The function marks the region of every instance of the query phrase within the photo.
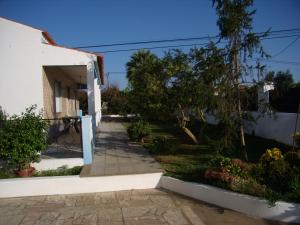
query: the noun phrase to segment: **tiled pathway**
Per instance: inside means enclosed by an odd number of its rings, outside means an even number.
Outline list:
[[[81,176],[100,176],[117,175],[132,174],[151,173],[162,172],[160,165],[150,156],[146,149],[137,144],[130,142],[128,137],[127,132],[123,125],[119,122],[110,122],[102,121],[100,125],[100,129],[97,135],[97,142],[94,154],[94,159],[92,165],[83,169]]]
[[[99,193],[76,195],[64,195],[0,199],[0,225],[192,225],[257,225],[275,225],[284,224],[249,217],[245,215],[225,209],[210,205],[161,190],[152,189],[146,190],[136,190],[128,191]]]

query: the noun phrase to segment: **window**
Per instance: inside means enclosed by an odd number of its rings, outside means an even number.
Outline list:
[[[61,112],[62,108],[61,110],[62,106],[61,108],[61,83],[57,81],[54,82],[54,87],[55,103],[55,112],[57,113]]]

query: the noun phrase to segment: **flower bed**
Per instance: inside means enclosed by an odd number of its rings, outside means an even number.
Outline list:
[[[211,159],[209,169],[207,169],[204,175],[205,179],[208,180],[211,184],[237,192],[248,194],[260,197],[267,198],[271,204],[278,200],[283,200],[296,202],[300,202],[300,181],[299,177],[300,169],[300,152],[294,152],[290,151],[283,155],[278,147],[271,149],[267,149],[265,153],[261,157],[258,163],[247,164],[239,159],[231,159],[227,157],[219,156]]]

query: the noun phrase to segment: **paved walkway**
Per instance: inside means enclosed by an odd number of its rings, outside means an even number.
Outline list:
[[[275,225],[284,224],[249,217],[243,214],[210,205],[161,190],[153,189],[140,190],[73,195],[63,195],[0,199],[0,225],[100,225],[198,225]]]
[[[102,176],[115,175],[134,174],[149,173],[162,172],[161,166],[149,155],[148,151],[141,146],[137,144],[130,142],[128,137],[127,132],[123,125],[119,122],[114,122],[102,121],[100,125],[100,129],[98,133],[97,132],[96,146],[94,154],[94,159],[92,165],[83,169],[81,176]]]

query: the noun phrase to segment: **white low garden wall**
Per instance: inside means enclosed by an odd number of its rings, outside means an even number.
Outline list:
[[[39,171],[46,170],[54,170],[59,168],[65,166],[68,168],[71,168],[77,166],[83,166],[83,158],[63,158],[61,159],[43,159],[39,162],[37,163],[33,163],[32,165],[35,169]]]
[[[245,132],[249,134],[253,134],[257,136],[278,141],[279,142],[284,143],[288,145],[292,145],[295,126],[296,117],[296,113],[287,113],[277,112],[272,115],[264,115],[258,112],[251,112],[252,116],[257,119],[255,123],[251,123],[251,125],[245,121]],[[217,124],[216,119],[211,115],[206,115],[207,122],[211,124]],[[300,121],[298,121],[297,130],[300,131]]]
[[[116,114],[110,114],[108,115],[102,115],[102,118],[133,118],[137,116],[136,114],[128,114],[124,115]]]
[[[116,176],[89,177],[69,176],[43,177],[22,178],[6,179],[0,179],[0,198],[29,196],[50,195],[68,194],[87,193],[101,192],[116,191],[136,189],[141,189],[156,188],[163,173],[152,173],[150,174],[120,175]]]
[[[289,222],[300,223],[300,204],[283,202],[279,201],[274,207],[270,207],[267,201],[259,198],[243,194],[236,193],[208,185],[194,183],[192,182],[185,182],[174,178],[163,176],[160,181],[159,186],[165,189],[196,199],[240,212],[256,217],[285,222]]]

